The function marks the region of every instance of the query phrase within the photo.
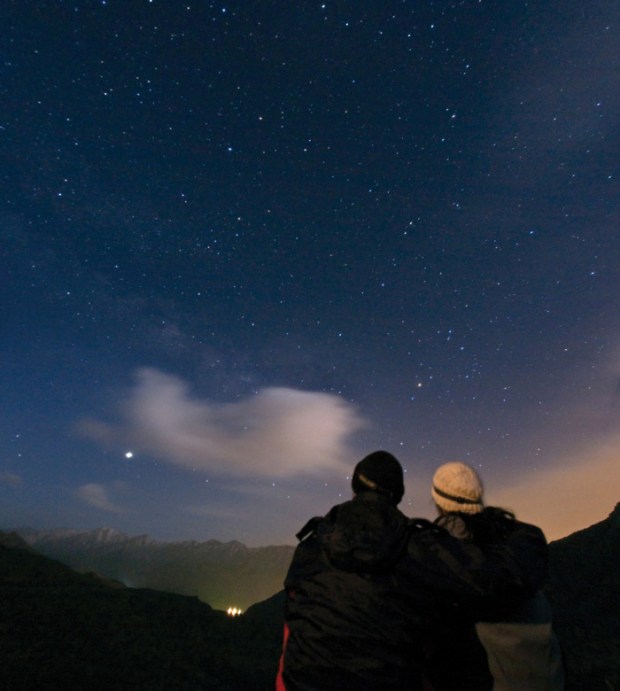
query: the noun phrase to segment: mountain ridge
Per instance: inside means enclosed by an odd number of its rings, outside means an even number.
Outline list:
[[[230,618],[195,598],[147,589],[130,589],[120,583],[107,581],[96,574],[79,574],[60,562],[38,554],[24,543],[17,546],[14,535],[0,533],[0,649],[2,653],[0,680],[2,687],[17,691],[109,688],[121,691],[182,689],[224,691],[247,689],[261,691],[273,688],[279,645],[277,639],[260,636],[260,626],[250,618],[247,622]]]
[[[221,542],[217,540],[168,542],[155,540],[146,535],[130,536],[110,528],[101,528],[87,531],[59,528],[48,530],[21,529],[15,530],[34,549],[41,554],[59,560],[79,572],[95,571],[104,577],[120,581],[131,587],[142,587],[194,596],[219,609],[235,606],[244,610],[253,604],[268,598],[281,587],[294,550],[292,546],[249,547],[238,541]]]

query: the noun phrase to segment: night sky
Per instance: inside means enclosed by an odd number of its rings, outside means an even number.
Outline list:
[[[110,527],[162,539],[238,539],[247,544],[294,543],[294,535],[307,519],[350,497],[351,467],[365,454],[381,447],[397,455],[407,470],[407,495],[400,507],[409,515],[433,516],[429,485],[435,467],[448,460],[463,460],[480,469],[489,499],[540,525],[551,540],[606,517],[620,496],[620,4],[608,1],[256,0],[211,3],[197,0],[8,1],[0,8],[0,528]]]

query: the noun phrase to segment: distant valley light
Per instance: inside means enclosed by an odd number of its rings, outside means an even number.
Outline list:
[[[243,613],[241,609],[234,607],[229,607],[226,611],[228,615],[228,616],[235,617],[240,615]]]

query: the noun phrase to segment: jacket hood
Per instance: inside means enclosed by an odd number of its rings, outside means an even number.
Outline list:
[[[330,562],[338,568],[346,571],[367,572],[378,572],[389,569],[403,555],[407,542],[407,519],[390,501],[381,495],[373,492],[358,494],[353,500],[334,507],[316,528],[316,538]]]

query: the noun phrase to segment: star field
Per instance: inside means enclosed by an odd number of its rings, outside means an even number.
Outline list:
[[[557,536],[605,517],[619,498],[620,482],[613,478],[620,431],[619,211],[620,11],[611,1],[497,4],[486,0],[353,2],[167,2],[156,0],[8,3],[0,12],[0,186],[0,373],[4,413],[0,422],[0,527],[112,527],[162,538],[239,539],[253,545],[289,541],[308,516],[323,512],[350,493],[347,475],[356,459],[379,447],[395,453],[407,469],[406,513],[432,516],[428,485],[435,466],[457,458],[480,467],[490,498]]]

